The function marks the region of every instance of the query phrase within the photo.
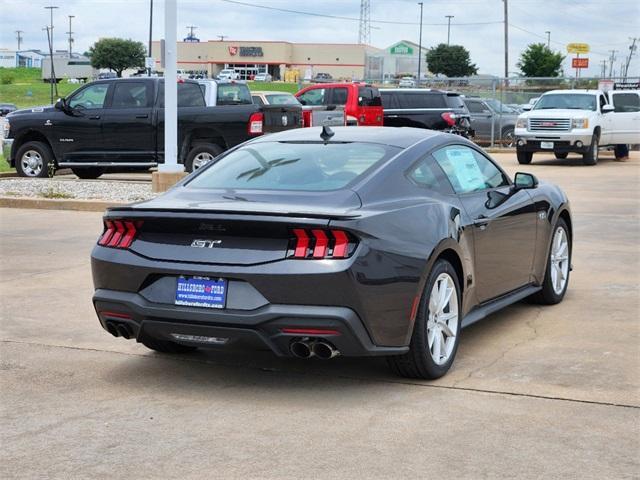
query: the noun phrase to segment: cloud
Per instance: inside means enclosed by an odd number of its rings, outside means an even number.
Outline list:
[[[551,47],[566,54],[565,45],[570,42],[582,42],[591,44],[590,67],[582,76],[599,74],[601,61],[608,58],[609,50],[617,49],[615,70],[619,70],[620,64],[628,52],[629,38],[640,32],[640,2],[632,0],[609,0],[605,3],[600,0],[510,0],[509,71],[515,72],[519,54],[531,42],[546,42],[546,31],[551,31]],[[54,40],[56,49],[67,49],[68,15],[73,15],[74,50],[82,53],[99,38],[108,36],[131,38],[147,43],[148,38],[149,0],[4,0],[0,0],[0,48],[16,48],[15,30],[23,30],[23,48],[46,48],[46,34],[41,29],[50,22],[48,14],[44,7],[53,4],[61,7],[54,12]],[[197,25],[196,35],[203,40],[217,39],[217,35],[225,35],[232,40],[282,40],[296,42],[356,43],[358,36],[358,22],[287,13],[213,0],[178,0],[178,37],[186,36],[186,25]],[[503,27],[501,23],[486,25],[461,25],[471,23],[503,21],[503,2],[499,0],[425,0],[424,5],[423,44],[427,47],[446,41],[447,29],[445,15],[454,15],[451,28],[451,42],[465,46],[481,72],[500,75],[504,72]],[[401,39],[418,41],[419,6],[412,0],[371,0],[372,44],[383,49]],[[243,0],[252,3],[279,8],[358,18],[360,6],[359,0],[326,0],[310,3],[288,0]],[[154,0],[154,39],[160,38],[163,28],[163,0]],[[630,75],[640,75],[640,60],[637,54],[630,68]],[[416,25],[377,24],[375,20],[412,22]],[[572,75],[568,54],[564,70]]]

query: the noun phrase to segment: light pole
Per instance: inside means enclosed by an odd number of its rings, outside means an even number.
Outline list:
[[[148,49],[148,56],[152,58],[152,40],[153,18],[153,0],[150,0],[149,22],[149,26]],[[148,76],[150,77],[152,72],[152,68],[150,67],[146,70],[148,70]]]
[[[420,5],[420,19],[419,38],[418,61],[418,72],[417,85],[420,86],[421,76],[421,59],[422,53],[421,55],[422,45],[422,32],[423,10],[423,2],[419,2],[418,5]]]
[[[547,36],[547,48],[550,49],[550,36],[551,32],[549,31],[545,31],[545,32]]]
[[[54,97],[54,88],[55,76],[54,72],[53,45],[53,10],[60,8],[56,6],[47,6],[43,8],[50,10],[50,24],[48,28],[48,36],[50,51],[50,96],[51,102],[53,105]]]
[[[68,15],[69,21],[69,30],[67,33],[69,36],[68,43],[69,41],[69,58],[73,57],[72,56],[72,46],[73,40],[72,33],[73,35],[72,28],[72,19],[76,17],[73,15]]]
[[[447,15],[445,16],[448,20],[447,39],[447,45],[451,44],[450,43],[450,33],[451,19],[455,17],[452,15]]]

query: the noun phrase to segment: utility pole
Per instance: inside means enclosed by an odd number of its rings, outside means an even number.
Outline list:
[[[15,33],[16,33],[17,41],[17,50],[20,51],[21,49],[22,37],[22,33],[24,33],[24,31],[20,30],[16,30]]]
[[[47,29],[47,33],[48,37],[50,54],[50,97],[52,105],[54,101],[54,84],[56,84],[56,91],[57,89],[57,83],[55,77],[54,65],[53,50],[54,50],[53,45],[53,10],[60,8],[56,6],[46,6],[45,9],[49,9],[50,13],[50,25]]]
[[[547,36],[547,48],[550,49],[550,36],[551,32],[549,31],[545,31],[545,32]]]
[[[189,30],[189,33],[187,37],[190,41],[191,40],[196,37],[194,35],[194,30],[198,28],[199,27],[195,26],[190,25],[185,27]]]
[[[69,30],[70,31],[66,32],[69,36],[68,43],[69,41],[69,58],[73,57],[72,56],[72,44],[74,40],[73,39],[72,34],[75,32],[72,32],[72,19],[76,17],[73,15],[68,15],[69,21]]]
[[[508,0],[503,0],[504,4],[504,64],[505,86],[509,85],[508,84],[508,78],[509,74],[508,73],[509,69],[508,48]]]
[[[447,45],[450,45],[450,34],[451,18],[455,18],[454,17],[453,15],[448,15],[444,16],[448,19],[447,38]]]
[[[153,21],[153,0],[150,0],[149,19],[148,45],[148,57],[152,57],[152,43]],[[151,76],[152,71],[152,67],[148,67],[147,72],[148,76]]]
[[[614,62],[616,58],[615,54],[617,53],[617,50],[610,50],[611,56],[610,54],[610,59],[609,63],[610,63],[609,73],[609,77],[611,78],[613,74],[613,72]]]
[[[601,74],[601,78],[605,78],[606,76],[606,69],[607,63],[606,59],[601,61]]]
[[[638,39],[639,38],[632,38],[632,43],[630,47],[629,48],[629,53],[627,57],[626,62],[624,69],[624,77],[623,81],[627,81],[626,80],[628,74],[628,70],[631,59],[637,49],[637,47],[636,43]]]
[[[420,86],[421,76],[421,68],[422,52],[421,54],[422,48],[422,33],[423,11],[423,2],[419,2],[418,5],[420,5],[420,19],[419,38],[418,61],[418,66],[417,85]]]
[[[228,38],[228,36],[224,35],[217,35],[217,36],[221,42],[224,41],[225,38]]]
[[[370,33],[370,0],[361,0],[360,3],[359,33],[358,44],[370,44],[371,40]]]

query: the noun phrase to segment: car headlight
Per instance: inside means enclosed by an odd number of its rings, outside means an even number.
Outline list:
[[[527,126],[527,119],[525,118],[518,118],[516,122],[516,128],[526,128]]]
[[[589,124],[588,118],[576,118],[572,119],[572,128],[583,129],[584,129],[588,128]]]

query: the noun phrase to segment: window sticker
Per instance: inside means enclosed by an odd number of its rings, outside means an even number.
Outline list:
[[[454,170],[453,172],[459,184],[461,190],[468,192],[485,188],[485,184],[483,175],[471,150],[466,148],[450,148],[446,150],[446,156]]]

